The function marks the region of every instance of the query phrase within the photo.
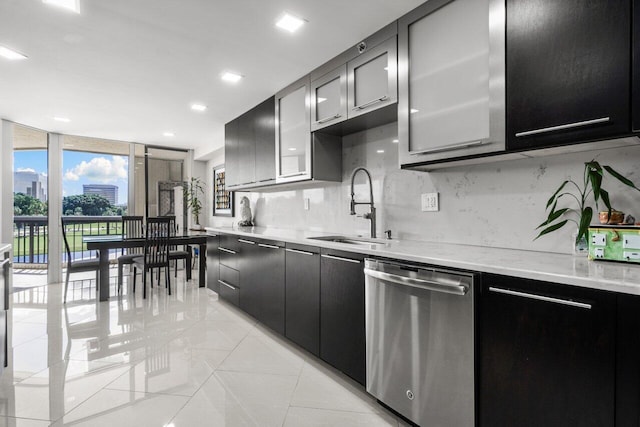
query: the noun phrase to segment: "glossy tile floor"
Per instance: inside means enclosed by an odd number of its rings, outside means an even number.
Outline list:
[[[9,338],[9,366],[0,377],[0,426],[117,426],[397,426],[402,423],[379,405],[360,386],[317,359],[267,329],[247,315],[219,300],[215,293],[205,288],[197,288],[197,272],[189,283],[179,276],[173,294],[168,296],[164,287],[155,288],[145,301],[140,293],[126,294],[102,303],[95,303],[95,280],[78,280],[71,284],[67,304],[62,304],[63,286],[59,284],[34,288],[15,293],[8,318]],[[111,296],[116,294],[112,282]]]

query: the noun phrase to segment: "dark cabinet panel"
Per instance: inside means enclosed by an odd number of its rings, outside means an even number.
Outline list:
[[[260,309],[260,315],[259,320],[264,324],[279,334],[284,335],[285,331],[285,253],[283,248],[277,242],[261,241],[258,244],[258,268],[256,280],[257,293],[259,297]]]
[[[219,289],[219,282],[218,284],[219,276],[219,237],[216,235],[207,235],[207,287],[217,293]]]
[[[640,296],[630,295],[618,295],[617,339],[616,360],[616,427],[637,427],[640,423],[640,366],[638,362],[640,358]]]
[[[286,316],[285,336],[289,339],[319,357],[320,337],[320,262],[319,248],[287,244],[285,270],[286,295],[285,300]]]
[[[227,187],[228,187],[240,184],[240,158],[238,134],[239,126],[238,118],[225,125],[225,182]]]
[[[219,289],[218,293],[220,298],[229,302],[237,306],[240,306],[239,274],[237,270],[233,269],[221,264],[220,269]]]
[[[239,270],[242,297],[240,307],[245,311],[260,321],[262,315],[262,305],[259,293],[259,283],[260,277],[259,258],[260,254],[255,240],[246,238],[238,238],[237,241],[240,247]]]
[[[276,172],[275,155],[275,110],[274,97],[271,97],[254,108],[254,130],[255,152],[255,182],[257,183],[275,180]]]
[[[256,164],[255,159],[256,149],[254,131],[254,111],[253,108],[238,118],[238,139],[239,169],[237,173],[239,178],[239,184],[241,185],[255,182],[255,168]]]
[[[507,98],[507,150],[517,150],[587,141],[622,135],[630,132],[630,74],[631,6],[629,0],[567,0],[560,2],[553,0],[507,0],[507,76],[506,80]]]
[[[633,131],[637,132],[640,131],[640,0],[633,0],[633,21],[632,48],[633,46],[632,55],[632,125]]]
[[[322,249],[321,261],[320,310],[320,357],[327,362],[362,384],[365,385],[365,332],[363,255]]]
[[[479,363],[480,377],[479,398],[481,426],[612,426],[614,421],[615,353],[615,295],[605,292],[489,274],[484,276],[480,301],[480,356]]]

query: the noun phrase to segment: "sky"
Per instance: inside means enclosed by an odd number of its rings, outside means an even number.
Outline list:
[[[83,184],[109,184],[118,186],[118,204],[126,204],[128,188],[128,158],[124,156],[116,156],[104,154],[72,151],[63,150],[63,196],[79,194],[83,193]],[[26,150],[24,151],[14,151],[14,171],[29,170],[48,175],[46,150]]]

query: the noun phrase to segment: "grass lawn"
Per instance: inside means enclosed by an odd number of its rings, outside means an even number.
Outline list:
[[[78,224],[77,228],[73,231],[67,231],[67,238],[71,252],[76,252],[86,250],[86,246],[82,242],[82,237],[90,235],[106,235],[106,225],[103,223],[92,223],[90,224]],[[29,241],[28,237],[20,236],[22,237],[14,237],[13,245],[14,251],[14,256],[21,256],[29,254]],[[47,234],[41,234],[34,237],[34,255],[43,254],[47,252],[46,244]],[[110,225],[109,234],[121,234],[119,223]]]

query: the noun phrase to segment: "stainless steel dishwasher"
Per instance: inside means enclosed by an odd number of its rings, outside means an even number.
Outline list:
[[[366,373],[366,390],[383,403],[420,426],[473,426],[475,421],[474,386],[474,333],[473,274],[424,266],[365,259]]]

